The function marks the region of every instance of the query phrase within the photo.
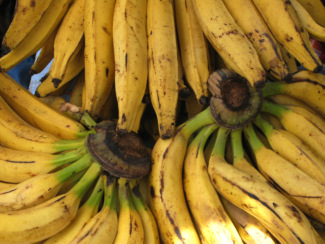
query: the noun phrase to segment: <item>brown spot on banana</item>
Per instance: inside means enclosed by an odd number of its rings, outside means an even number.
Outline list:
[[[30,7],[32,8],[36,6],[36,1],[34,0],[30,2]]]

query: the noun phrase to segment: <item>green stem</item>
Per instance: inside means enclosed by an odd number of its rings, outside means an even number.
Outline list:
[[[199,132],[195,137],[191,143],[190,146],[193,146],[198,147],[199,150],[203,150],[205,146],[206,142],[209,137],[218,127],[218,125],[214,124],[206,126],[202,128],[201,128]]]
[[[262,131],[264,135],[268,138],[271,134],[274,129],[274,127],[268,122],[264,119],[263,119],[261,115],[260,114],[255,118],[254,122]]]
[[[265,146],[264,145],[260,140],[256,134],[255,132],[252,124],[251,124],[244,128],[244,132],[247,139],[253,150],[253,151],[257,151],[261,148]]]
[[[93,129],[97,124],[98,123],[94,120],[93,119],[88,112],[84,111],[84,113],[83,111],[80,119],[80,123],[81,123],[89,129]]]
[[[116,211],[116,203],[117,197],[116,184],[116,178],[108,175],[106,175],[106,180],[104,181],[105,185],[104,192],[104,201],[103,206],[108,207],[113,210]]]
[[[216,141],[213,148],[211,153],[211,157],[215,156],[215,155],[220,157],[223,158],[225,157],[225,152],[227,139],[229,134],[230,130],[224,127],[221,127],[218,129]]]
[[[87,136],[85,137],[78,139],[67,140],[63,139],[53,143],[54,147],[58,153],[59,152],[66,151],[76,149],[86,145],[85,144],[86,142],[88,137]],[[89,131],[87,131],[87,135],[89,134]]]
[[[272,95],[283,94],[285,93],[285,83],[279,82],[266,82],[265,86],[261,89],[263,97],[267,97]]]
[[[261,112],[264,112],[269,113],[279,118],[280,119],[284,113],[288,111],[288,109],[284,106],[277,104],[266,101],[263,101],[262,104],[261,108]]]
[[[133,204],[132,204],[129,193],[127,189],[128,189],[128,180],[124,178],[120,178],[118,179],[119,193],[119,201],[121,208],[126,207],[126,208],[135,209]]]
[[[97,183],[96,184],[90,196],[85,203],[85,205],[97,207],[98,206],[103,195],[103,177],[98,177]]]
[[[82,148],[75,149],[71,151],[59,154],[56,154],[56,157],[52,162],[54,166],[59,167],[65,165],[65,164],[73,162],[81,158],[86,152],[85,147],[80,147]]]
[[[238,129],[231,132],[231,142],[233,154],[233,159],[234,163],[238,158],[244,158],[244,151],[242,143],[242,129]]]

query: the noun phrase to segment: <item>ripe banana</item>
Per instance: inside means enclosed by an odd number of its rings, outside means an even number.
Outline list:
[[[225,146],[229,131],[221,126],[218,131],[218,135],[213,149],[210,158],[208,166],[208,170],[210,178],[216,189],[220,194],[233,204],[252,215],[260,221],[275,237],[281,243],[316,243],[311,225],[306,216],[290,201],[266,182],[266,180],[260,180],[260,176],[256,177],[255,173],[247,173],[237,168],[225,161],[224,157],[225,151]],[[234,157],[243,158],[244,153],[242,145],[240,144],[233,148]],[[241,143],[241,137],[235,141]],[[239,131],[238,136],[242,134]]]
[[[62,230],[71,223],[71,222],[75,217],[77,213],[81,199],[97,178],[101,171],[99,164],[93,163],[81,179],[70,191],[65,194],[57,196],[47,201],[33,207],[27,209],[15,211],[7,213],[1,213],[0,216],[1,220],[0,225],[0,243],[6,244],[21,243],[32,243],[44,240],[52,236]]]
[[[119,188],[118,197],[120,206],[118,218],[118,227],[116,237],[113,244],[123,244],[140,243],[144,243],[144,230],[140,214],[138,213],[133,204],[131,198],[130,193],[128,189],[128,181],[124,178],[118,178],[118,190]]]
[[[233,70],[248,80],[252,87],[261,87],[264,85],[266,78],[266,73],[260,62],[258,54],[253,45],[246,36],[240,27],[238,26],[226,7],[222,0],[193,0],[195,11],[201,27],[207,38],[217,52]]]
[[[86,1],[84,17],[85,17],[84,23],[85,45],[85,92],[84,101],[82,107],[85,110],[97,121],[100,112],[113,88],[114,78],[114,71],[115,67],[114,60],[113,37],[113,19],[115,0],[111,0],[105,1],[101,0],[99,1]]]
[[[139,214],[141,218],[144,230],[144,239],[143,243],[146,244],[158,244],[160,243],[158,227],[157,228],[157,223],[154,217],[141,192],[139,183],[134,180],[129,182],[130,191],[130,195],[132,200],[132,202],[136,210]]]
[[[57,154],[52,154],[37,152],[29,152],[0,147],[0,181],[10,182],[14,183],[18,183],[38,175],[47,173],[57,169],[62,166],[77,160],[82,156],[83,156],[85,152],[84,148],[76,149],[69,152],[65,152]]]
[[[325,27],[322,26],[317,23],[303,6],[298,0],[291,0],[291,3],[296,11],[299,18],[303,26],[307,31],[312,39],[314,39],[320,41],[325,41]]]
[[[57,95],[49,95],[45,97],[41,97],[40,100],[41,100],[52,108],[58,111],[59,111],[61,110],[59,109],[67,103],[65,99],[61,96]]]
[[[256,8],[252,0],[223,0],[228,10],[238,25],[243,31],[255,48],[260,58],[262,65],[267,72],[274,78],[278,80],[286,80],[291,78],[288,68],[283,59],[279,45]]]
[[[293,74],[293,82],[304,81],[308,81],[313,83],[317,83],[320,85],[325,86],[325,74],[320,73],[316,73],[305,70],[300,70],[300,71]]]
[[[288,52],[292,55],[308,70],[315,72],[319,72],[322,68],[322,64],[320,60],[312,46],[308,33],[304,28],[301,23],[290,1],[280,0],[272,1],[256,0],[252,0],[263,18],[270,29],[274,36],[283,46]],[[277,24],[281,21],[281,25]]]
[[[157,222],[162,240],[166,243],[174,243],[178,242],[185,243],[200,243],[200,241],[191,218],[184,195],[182,179],[183,163],[185,156],[188,142],[191,135],[200,128],[206,125],[215,123],[211,115],[209,107],[177,128],[175,135],[171,138],[165,140],[161,138],[157,140],[152,151],[152,168],[148,180],[149,203]]]
[[[83,89],[85,82],[85,73],[86,72],[82,71],[77,76],[74,84],[70,95],[69,102],[70,103],[76,106],[81,107],[82,105],[82,97]]]
[[[5,73],[0,73],[0,94],[13,109],[26,121],[36,127],[40,129],[56,136],[60,138],[67,139],[74,139],[82,137],[89,133],[81,124],[75,121],[64,114],[52,109],[19,84]]]
[[[35,176],[7,189],[0,191],[0,213],[19,210],[29,208],[33,206],[37,205],[50,199],[56,196],[58,192],[63,185],[65,181],[75,174],[86,169],[90,166],[91,162],[91,156],[86,154],[81,158],[74,163],[58,171],[52,173],[42,174]]]
[[[197,101],[199,101],[203,105],[209,95],[208,93],[207,82],[210,71],[209,62],[209,56],[208,43],[196,16],[192,1],[193,0],[175,0],[175,14],[177,30],[177,35],[179,42],[180,54],[186,80],[189,85],[192,89],[195,95]]]
[[[104,174],[105,175],[100,176],[104,179],[104,202],[102,207],[100,211],[91,218],[70,243],[71,244],[77,244],[98,243],[102,243],[113,244],[116,236],[118,224],[118,220],[116,206],[117,195],[116,184],[116,180],[113,178]]]
[[[0,59],[0,71],[7,71],[15,66],[25,59],[34,54],[43,46],[51,35],[56,29],[59,25],[62,19],[66,13],[70,5],[73,0],[58,0],[52,1],[50,5],[35,25],[26,35],[14,49]]]
[[[323,1],[321,0],[298,0],[300,4],[304,6],[304,7],[318,24],[323,25],[321,26],[325,27],[325,22],[324,18],[325,14],[325,6]]]
[[[9,183],[0,181],[0,190],[1,190],[11,187],[15,185],[14,183]]]
[[[254,158],[256,159],[256,163],[259,170],[281,193],[289,199],[305,213],[315,219],[325,224],[325,205],[323,204],[325,197],[325,186],[321,184],[284,158],[280,156],[272,150],[265,147],[257,137],[252,126],[245,128],[245,134],[254,154]],[[310,241],[305,243],[311,243]]]
[[[263,97],[267,97],[271,95],[284,94],[288,95],[301,100],[317,111],[323,116],[325,116],[325,104],[323,101],[325,94],[325,86],[317,82],[308,80],[297,80],[296,82],[288,83],[277,82],[273,82],[267,83],[265,87],[262,88]]]
[[[78,47],[84,40],[84,28],[83,24],[84,22],[85,0],[74,0],[71,5],[64,17],[58,29],[57,33],[55,37],[54,46],[54,57],[53,62],[51,65],[50,76],[52,80],[54,87],[56,87],[60,84],[63,79],[66,72],[68,62],[71,58],[79,52]]]
[[[211,125],[200,129],[197,136],[192,140],[187,149],[184,161],[184,177],[183,181],[186,200],[195,223],[201,235],[204,243],[243,243],[235,227],[223,206],[218,194],[215,190],[213,185],[210,180],[207,170],[207,165],[204,156],[204,150],[205,144],[211,133],[212,133],[217,129],[218,125]]]
[[[283,59],[285,62],[291,74],[293,74],[298,71],[298,65],[296,60],[294,56],[293,56],[281,45],[279,45]]]
[[[164,139],[172,138],[176,124],[176,119],[178,99],[178,88],[179,73],[178,52],[176,32],[176,26],[174,16],[174,9],[173,2],[168,0],[148,0],[147,13],[148,56],[149,67],[148,65],[150,99],[158,120],[158,125],[160,137]]]
[[[134,126],[134,122],[136,118],[138,109],[141,103],[146,90],[148,77],[147,64],[147,30],[146,26],[147,6],[147,0],[116,0],[113,21],[113,39],[114,49],[115,71],[115,88],[119,114],[117,125],[117,130],[124,130],[130,132]]]
[[[52,244],[56,243],[63,244],[70,244],[75,237],[85,225],[87,225],[89,221],[98,211],[99,206],[103,195],[103,177],[99,176],[96,184],[92,190],[91,194],[84,204],[80,207],[74,220],[64,229],[53,236],[46,240],[43,244]]]

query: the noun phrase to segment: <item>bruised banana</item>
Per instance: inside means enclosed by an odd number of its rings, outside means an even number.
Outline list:
[[[260,58],[261,63],[266,71],[274,78],[278,80],[286,80],[291,78],[288,68],[283,59],[279,45],[256,8],[254,4],[251,0],[223,0],[228,10],[238,25],[243,31],[248,38],[252,43],[256,50]]]
[[[53,1],[52,0],[50,5],[33,28],[30,29],[30,30],[19,44],[7,54],[0,58],[0,71],[7,71],[15,66],[25,59],[36,53],[46,42],[53,32],[56,30],[67,11],[70,5],[73,0],[57,0]]]
[[[78,138],[83,137],[89,133],[79,122],[75,121],[66,115],[55,110],[51,108],[27,90],[5,73],[0,73],[0,94],[9,105],[27,122],[36,127],[40,129],[56,136],[63,139],[74,139]]]
[[[84,204],[79,208],[77,213],[75,217],[71,223],[64,229],[53,236],[46,240],[43,244],[52,244],[56,243],[65,244],[70,244],[71,242],[80,231],[98,211],[99,206],[103,195],[103,177],[99,176],[96,184],[92,190],[91,194]]]
[[[288,52],[292,55],[308,70],[315,72],[319,72],[322,68],[322,64],[320,60],[312,46],[308,33],[304,28],[297,15],[290,1],[280,0],[272,1],[256,0],[252,0],[263,18],[270,29],[274,36],[283,46]],[[281,25],[277,24],[280,22],[282,23]]]
[[[247,173],[228,163],[224,157],[225,151],[225,147],[229,131],[223,127],[219,127],[218,133],[216,141],[209,160],[208,169],[210,178],[218,192],[225,198],[233,204],[257,218],[272,234],[281,243],[316,243],[311,224],[305,215],[290,201],[274,188],[263,178],[256,172]],[[239,130],[237,134],[232,134],[232,139],[237,136],[236,142],[233,147],[233,154],[235,158],[244,158],[244,151],[241,142],[241,131]]]
[[[113,88],[115,68],[113,42],[113,17],[115,4],[116,0],[111,0],[105,1],[102,0],[98,1],[86,1],[84,17],[85,17],[84,24],[85,46],[85,92],[84,101],[82,104],[82,109],[87,111],[96,121],[99,117],[100,112]]]
[[[191,119],[179,126],[174,136],[169,139],[165,139],[160,138],[156,142],[152,152],[152,168],[148,178],[148,183],[149,201],[150,207],[156,219],[162,240],[166,243],[173,243],[177,242],[186,243],[201,243],[191,218],[185,198],[183,187],[183,180],[182,176],[183,168],[183,164],[189,139],[192,134],[199,129],[204,126],[214,123],[209,107]]]
[[[234,19],[229,12],[222,0],[193,0],[195,11],[201,27],[207,38],[214,48],[226,63],[236,72],[248,80],[252,87],[260,87],[264,86],[266,79],[266,73],[260,61],[258,54],[253,45],[246,36],[240,27],[236,23]]]
[[[210,125],[201,129],[196,137],[192,140],[187,149],[184,161],[184,177],[183,181],[186,198],[192,216],[202,238],[205,243],[243,243],[235,227],[223,206],[218,194],[215,190],[213,185],[210,180],[207,170],[207,165],[204,156],[204,146],[211,133],[217,129],[218,125]]]
[[[323,1],[321,0],[298,0],[301,5],[306,9],[316,22],[324,27],[325,27],[325,22],[324,18],[325,14],[325,6]]]
[[[89,167],[91,163],[91,156],[86,154],[76,162],[58,171],[52,173],[42,174],[36,176],[22,182],[14,186],[4,190],[0,192],[0,212],[6,212],[29,208],[33,206],[37,205],[50,199],[56,196],[58,192],[63,185],[65,181],[69,179],[73,175],[78,173]]]
[[[59,232],[69,225],[76,215],[78,211],[80,202],[83,197],[101,172],[100,165],[93,163],[81,179],[70,191],[65,194],[59,195],[49,200],[30,208],[6,213],[0,213],[1,220],[0,227],[0,243],[6,244],[21,243],[32,243],[44,240]]]

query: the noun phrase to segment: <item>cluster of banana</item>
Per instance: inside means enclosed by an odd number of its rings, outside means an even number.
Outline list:
[[[313,73],[305,70],[294,74],[293,83],[269,82],[262,90],[261,108],[251,123],[238,129],[230,129],[223,125],[217,123],[212,114],[211,106],[179,126],[174,137],[167,140],[158,139],[152,152],[152,170],[149,176],[149,203],[157,221],[162,240],[166,243],[311,243],[324,243],[323,235],[325,220],[324,202],[325,198],[325,114],[324,101],[325,75]]]

